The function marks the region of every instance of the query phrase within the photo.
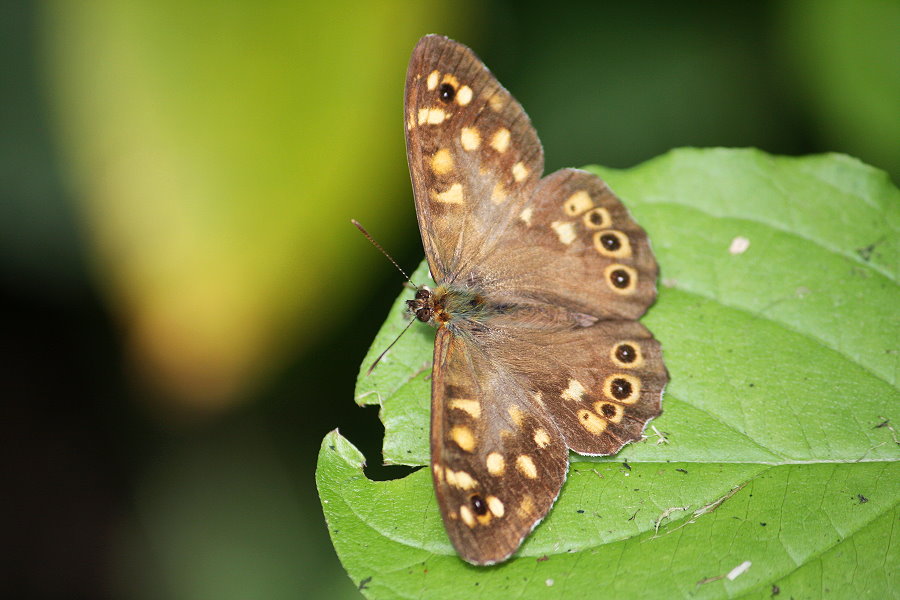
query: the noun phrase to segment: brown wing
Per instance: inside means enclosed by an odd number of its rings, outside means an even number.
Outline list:
[[[632,220],[625,207],[600,178],[588,172],[575,169],[562,169],[542,179],[535,192],[520,209],[514,222],[492,252],[482,258],[475,279],[486,281],[485,293],[500,302],[515,303],[537,302],[595,316],[602,319],[635,319],[641,316],[652,303],[656,294],[657,267],[645,231]]]
[[[526,113],[469,48],[441,36],[425,36],[415,48],[408,68],[405,103],[407,151],[420,229],[432,274],[439,283],[480,281],[489,295],[510,302],[537,302],[605,318],[638,318],[655,298],[656,264],[644,232],[629,216],[626,209],[600,178],[577,169],[564,169],[543,178],[543,149]]]
[[[473,321],[452,316],[436,337],[432,398],[432,467],[437,497],[447,532],[462,558],[477,565],[505,560],[545,515],[560,491],[568,465],[567,447],[586,454],[608,454],[640,436],[648,420],[660,413],[660,399],[667,377],[657,341],[636,320],[654,300],[657,268],[645,234],[602,180],[589,173],[568,168],[543,178],[542,147],[524,111],[468,48],[440,36],[426,36],[416,47],[408,70],[405,107],[408,156],[421,234],[432,273],[438,283],[451,284],[450,294],[466,290],[490,305]]]
[[[470,342],[441,327],[436,336],[432,388],[431,463],[435,489],[446,531],[461,557],[472,564],[492,564],[504,560],[518,548],[524,538],[547,513],[559,493],[568,468],[568,452],[559,430],[518,377]]]
[[[494,246],[517,213],[512,209],[531,195],[543,171],[543,150],[529,119],[519,104],[468,47],[441,36],[430,35],[422,38],[414,50],[408,68],[405,97],[407,153],[421,234],[432,274],[437,282],[452,282],[480,261],[481,254]]]
[[[550,416],[564,438],[567,447],[583,455],[612,455],[628,442],[639,440],[649,420],[660,414],[662,393],[668,380],[668,375],[662,359],[660,345],[643,325],[635,321],[600,321],[589,327],[548,331],[507,327],[482,335],[480,341],[495,363],[502,365],[516,376],[543,412]]]

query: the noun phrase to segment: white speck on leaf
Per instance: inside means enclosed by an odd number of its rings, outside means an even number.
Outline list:
[[[732,581],[744,573],[749,569],[752,564],[751,561],[745,561],[740,564],[731,570],[726,576],[726,578]]]
[[[748,249],[750,245],[750,240],[742,236],[736,236],[732,241],[729,248],[729,252],[733,255],[738,255],[744,253]]]

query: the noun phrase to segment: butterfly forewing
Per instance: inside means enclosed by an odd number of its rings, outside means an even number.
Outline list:
[[[514,212],[509,208],[531,195],[543,171],[543,151],[533,127],[519,104],[467,47],[440,36],[425,36],[414,50],[407,73],[405,109],[407,148],[420,229],[432,274],[437,280],[454,281],[463,272],[478,264],[480,252],[492,247],[510,224]]]
[[[568,466],[568,448],[587,454],[610,454],[639,437],[648,421],[659,414],[661,394],[667,378],[658,343],[637,320],[654,300],[657,269],[646,235],[601,179],[583,170],[565,169],[541,179],[544,152],[525,112],[468,48],[441,36],[425,36],[414,50],[407,76],[405,110],[408,156],[419,224],[429,265],[438,288],[417,292],[418,315],[439,328],[435,344],[432,393],[431,452],[436,495],[448,535],[462,558],[474,564],[489,564],[506,559],[550,509],[562,486]]]

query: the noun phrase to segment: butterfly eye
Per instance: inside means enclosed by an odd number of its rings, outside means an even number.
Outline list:
[[[423,289],[418,289],[415,294],[415,298],[418,300],[423,300],[427,298],[430,294],[429,290]]]
[[[432,309],[425,307],[417,309],[415,313],[417,319],[423,322],[428,322],[431,318],[433,313]]]
[[[476,494],[471,497],[471,503],[472,509],[476,515],[481,516],[485,515],[488,510],[488,506],[485,500],[481,496]]]
[[[443,102],[448,103],[452,102],[456,94],[456,90],[452,85],[448,83],[443,83],[438,90],[439,94],[439,99]]]

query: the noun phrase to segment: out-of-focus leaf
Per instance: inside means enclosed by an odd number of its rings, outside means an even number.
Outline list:
[[[798,91],[802,97],[798,105],[804,107],[804,116],[811,120],[813,134],[821,145],[853,154],[887,170],[895,178],[900,175],[900,120],[897,108],[900,104],[900,56],[897,32],[900,27],[900,3],[887,0],[823,0],[814,2],[791,0],[777,4],[775,24],[779,46],[779,54],[790,69],[784,87]]]
[[[408,54],[420,35],[465,15],[464,5],[415,11],[402,1],[361,4],[344,0],[324,4],[297,2],[253,3],[123,2],[104,0],[90,3],[52,2],[43,8],[47,74],[61,147],[80,209],[97,279],[127,328],[138,366],[155,384],[178,398],[209,409],[234,399],[263,373],[277,366],[283,350],[297,351],[298,343],[341,315],[341,309],[366,282],[360,262],[381,260],[363,244],[347,221],[353,216],[387,232],[401,203],[390,200],[392,191],[403,189],[402,91]],[[338,277],[352,265],[361,276]]]

